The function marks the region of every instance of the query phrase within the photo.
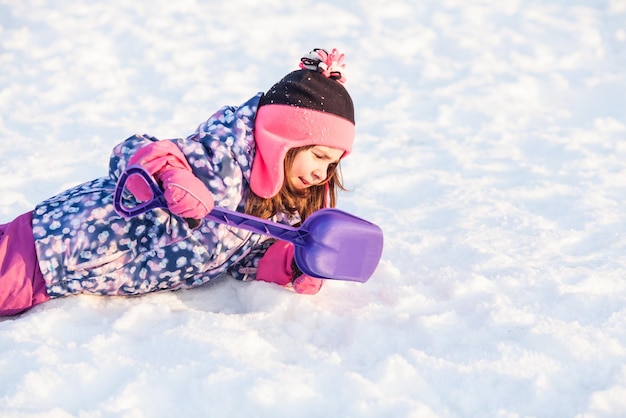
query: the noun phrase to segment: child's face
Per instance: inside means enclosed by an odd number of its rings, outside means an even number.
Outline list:
[[[290,182],[297,190],[303,190],[309,187],[320,184],[326,180],[329,166],[338,163],[344,152],[343,150],[319,145],[298,152],[294,158],[292,166],[289,175]]]

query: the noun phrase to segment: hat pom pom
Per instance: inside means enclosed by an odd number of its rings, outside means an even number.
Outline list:
[[[345,65],[343,62],[345,55],[341,53],[335,48],[329,53],[324,49],[316,48],[300,59],[300,68],[321,72],[325,77],[333,79],[341,83],[346,83],[346,72]]]

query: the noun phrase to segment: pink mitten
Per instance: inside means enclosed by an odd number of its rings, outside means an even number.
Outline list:
[[[302,274],[293,281],[293,288],[296,293],[303,294],[314,294],[318,293],[322,286],[324,280],[303,274]]]
[[[159,180],[159,174],[164,171],[170,169],[181,169],[191,171],[191,168],[181,150],[172,141],[162,140],[150,144],[139,149],[129,160],[128,165],[140,165],[149,173]],[[142,201],[148,200],[152,198],[152,194],[149,187],[143,179],[138,175],[133,175],[126,181],[126,186],[131,193],[138,199]]]
[[[270,246],[259,262],[256,279],[259,280],[276,283],[282,286],[285,286],[291,283],[295,292],[301,294],[314,294],[318,293],[324,280],[306,275],[299,271],[293,260],[294,247],[292,243],[284,241],[277,241]]]
[[[207,215],[214,207],[214,203],[212,195],[203,182],[194,175],[189,164],[181,150],[171,141],[164,140],[152,143],[138,150],[129,160],[128,165],[140,165],[150,173],[155,179],[161,183],[170,212],[179,216],[186,218],[200,219]],[[152,192],[141,176],[131,176],[126,183],[128,190],[137,198],[143,202],[152,198]]]
[[[293,271],[291,265],[293,257],[294,248],[293,244],[286,241],[277,241],[269,247],[259,262],[256,278],[258,280],[276,283],[282,286],[289,284],[292,280]]]
[[[159,177],[162,183],[165,198],[168,204],[168,208],[170,212],[184,218],[200,219],[206,216],[214,207],[214,201],[211,193],[207,188],[204,183],[191,172],[183,169],[170,169],[162,172]]]

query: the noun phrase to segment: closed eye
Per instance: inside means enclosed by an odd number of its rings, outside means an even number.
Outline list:
[[[332,160],[332,157],[324,153],[317,152],[313,152],[314,156],[319,159],[324,160]],[[338,161],[334,161],[330,164],[336,166],[338,163]]]

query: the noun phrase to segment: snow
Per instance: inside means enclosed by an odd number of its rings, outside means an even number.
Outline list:
[[[267,283],[242,283],[227,277],[198,289],[129,298],[79,296],[51,301],[17,317],[0,319],[0,417],[508,417],[621,417],[626,415],[626,202],[626,0],[502,0],[384,1],[380,0],[310,1],[185,0],[60,2],[0,0],[0,222],[8,222],[44,199],[74,185],[105,174],[112,146],[136,132],[164,138],[185,136],[221,105],[242,103],[296,67],[298,57],[314,47],[342,48],[350,70],[348,85],[357,109],[357,139],[354,151],[342,166],[349,192],[342,194],[339,207],[379,224],[386,234],[382,262],[366,284],[328,281],[318,296],[302,296]]]

